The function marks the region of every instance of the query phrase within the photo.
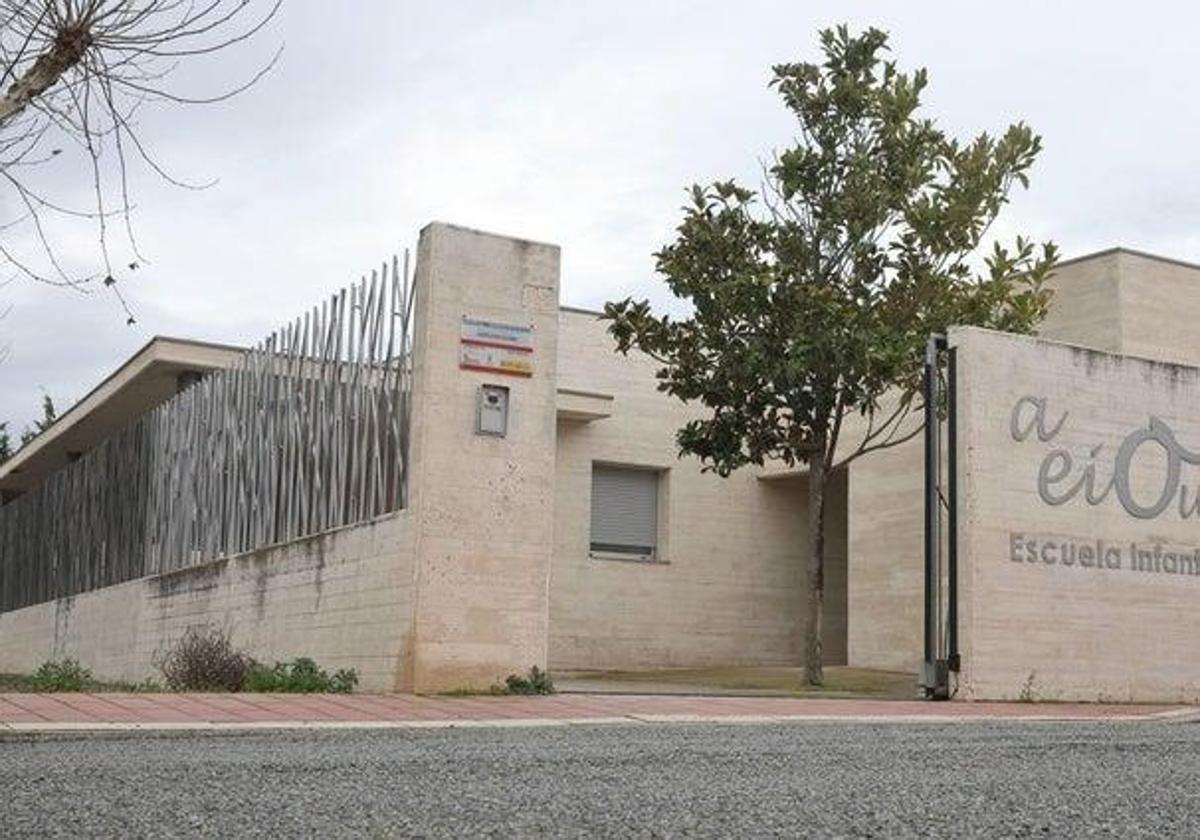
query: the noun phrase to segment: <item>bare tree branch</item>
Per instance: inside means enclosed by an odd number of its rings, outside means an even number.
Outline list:
[[[868,430],[854,450],[837,463],[837,467],[843,467],[869,453],[897,446],[915,438],[925,428],[922,422],[902,434],[899,430],[904,427],[904,422],[915,410],[918,414],[924,410],[924,403],[914,407],[911,400],[902,400],[897,409],[890,414],[880,426],[873,427],[873,415],[869,423]]]
[[[0,186],[12,191],[7,210],[21,209],[13,219],[0,219],[0,264],[6,263],[27,279],[80,291],[100,280],[115,296],[132,324],[134,317],[120,291],[114,266],[119,262],[132,270],[145,262],[135,234],[130,183],[130,151],[157,177],[182,188],[201,189],[216,181],[194,184],[169,173],[151,152],[135,126],[134,115],[148,103],[196,105],[222,102],[254,85],[277,64],[282,47],[244,81],[202,96],[171,89],[170,79],[180,64],[219,54],[252,39],[278,15],[283,0],[0,0],[0,88],[0,128]],[[49,198],[29,180],[65,149],[85,162],[84,176],[90,183],[91,201],[80,208]],[[75,271],[62,259],[48,225],[48,215],[85,221],[94,227],[100,264],[91,270]],[[130,259],[117,260],[111,239],[114,230],[121,231]]]

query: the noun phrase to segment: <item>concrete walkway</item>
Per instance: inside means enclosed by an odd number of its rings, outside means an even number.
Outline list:
[[[1079,704],[959,703],[766,697],[733,697],[563,694],[545,697],[428,697],[394,694],[315,695],[248,694],[11,694],[0,694],[0,734],[76,731],[219,730],[489,726],[542,726],[597,723],[696,722],[746,723],[788,721],[963,722],[989,720],[1063,721],[1140,721],[1200,719],[1200,709],[1194,707]]]

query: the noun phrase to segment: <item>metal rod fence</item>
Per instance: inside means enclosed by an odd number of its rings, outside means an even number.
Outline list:
[[[0,507],[0,612],[302,538],[403,508],[406,502],[411,385],[412,291],[407,252],[278,330],[244,354],[234,366],[211,373],[54,474],[35,489]]]

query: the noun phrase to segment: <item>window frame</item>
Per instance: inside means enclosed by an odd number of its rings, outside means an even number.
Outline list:
[[[592,460],[589,465],[588,480],[588,531],[587,536],[588,556],[593,559],[619,561],[646,564],[667,564],[666,551],[666,522],[667,516],[668,468],[652,465],[600,460]],[[594,518],[595,475],[597,468],[601,469],[642,472],[652,474],[654,478],[654,503],[655,507],[654,542],[649,553],[633,550],[623,550],[621,544],[609,543],[599,543],[593,540]],[[644,547],[629,545],[630,549]]]

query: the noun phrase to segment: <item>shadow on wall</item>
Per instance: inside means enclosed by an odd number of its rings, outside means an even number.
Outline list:
[[[830,666],[847,665],[848,596],[847,553],[848,469],[834,471],[826,491],[825,572],[824,608],[822,625],[823,663]],[[796,505],[794,535],[799,582],[796,603],[796,634],[798,651],[803,651],[803,617],[806,611],[807,598],[808,528],[807,473],[796,473],[781,477],[773,477],[760,483],[767,493],[787,493],[791,504]]]

